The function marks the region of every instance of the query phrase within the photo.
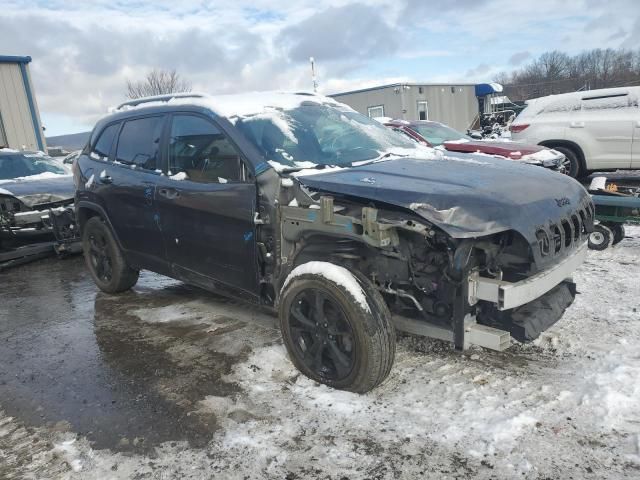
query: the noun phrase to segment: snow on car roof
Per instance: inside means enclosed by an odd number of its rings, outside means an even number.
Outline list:
[[[187,94],[165,95],[153,97],[148,97],[125,103],[114,109],[110,109],[111,112],[124,111],[163,105],[194,105],[209,108],[218,115],[229,118],[248,116],[259,114],[271,109],[282,109],[286,110],[298,107],[305,102],[312,102],[330,105],[352,110],[350,107],[331,98],[313,93],[299,92],[266,91],[268,92],[251,92],[239,94],[217,95],[216,96],[200,93]]]

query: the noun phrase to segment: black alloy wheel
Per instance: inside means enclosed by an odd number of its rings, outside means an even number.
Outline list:
[[[111,281],[113,273],[112,262],[105,234],[100,231],[94,231],[88,236],[89,248],[88,256],[95,274],[99,279],[107,283]]]
[[[332,381],[339,381],[348,377],[352,372],[356,359],[356,353],[353,329],[347,317],[339,304],[329,293],[316,289],[306,289],[297,294],[290,308],[289,332],[294,346],[294,353],[300,362],[320,377]]]

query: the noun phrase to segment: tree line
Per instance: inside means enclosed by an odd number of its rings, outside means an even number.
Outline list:
[[[494,81],[503,85],[505,93],[512,101],[521,101],[542,96],[584,90],[624,86],[640,85],[640,50],[612,49],[594,49],[572,56],[559,51],[545,52],[539,57],[523,67],[510,73],[502,72],[495,77]]]

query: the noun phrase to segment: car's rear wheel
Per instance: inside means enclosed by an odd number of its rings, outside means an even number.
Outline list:
[[[360,274],[326,262],[309,262],[295,269],[289,277],[281,293],[279,309],[280,324],[284,342],[293,363],[307,377],[334,388],[363,393],[375,388],[389,375],[395,355],[395,330],[392,324],[390,312],[380,294],[366,278]]]
[[[89,219],[84,226],[82,237],[83,250],[86,264],[95,283],[103,291],[109,293],[116,293],[126,291],[135,285],[138,279],[139,272],[128,265],[110,229],[100,217],[96,216]]]
[[[564,147],[555,147],[554,145],[553,149],[565,155],[565,160],[564,164],[565,168],[565,173],[573,178],[578,178],[581,174],[581,166],[578,157],[574,151],[568,148]]]
[[[594,225],[594,231],[589,235],[588,244],[589,248],[595,250],[604,250],[613,244],[614,235],[610,228],[602,224]]]

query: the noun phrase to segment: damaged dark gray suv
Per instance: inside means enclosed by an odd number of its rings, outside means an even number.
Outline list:
[[[557,321],[575,297],[575,287],[570,277],[586,256],[586,240],[593,227],[594,209],[586,190],[572,178],[532,166],[483,156],[452,156],[423,147],[331,99],[311,94],[274,93],[216,97],[194,94],[161,96],[127,102],[96,124],[89,142],[74,165],[76,208],[87,265],[98,287],[109,294],[125,291],[134,285],[142,268],[277,310],[284,342],[294,364],[308,377],[336,388],[366,393],[388,376],[395,356],[395,329],[450,341],[459,349],[475,344],[501,351],[509,346],[511,338],[529,342]]]

